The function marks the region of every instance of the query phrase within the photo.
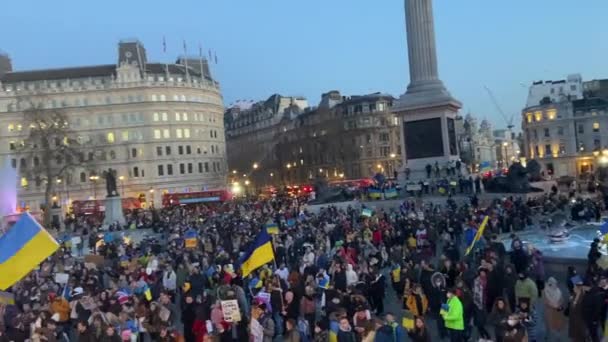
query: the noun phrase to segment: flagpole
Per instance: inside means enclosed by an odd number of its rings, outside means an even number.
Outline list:
[[[167,61],[166,56],[166,40],[164,36],[163,37],[163,53],[165,61],[165,67],[166,77],[166,81],[168,81],[169,77],[169,70]]]
[[[186,79],[189,84],[190,80],[188,68],[188,64],[187,49],[186,42],[187,41],[183,40],[184,58],[185,69],[186,75]]]
[[[204,79],[203,64],[203,54],[202,45],[199,41],[199,51],[200,67],[201,83],[204,83]]]

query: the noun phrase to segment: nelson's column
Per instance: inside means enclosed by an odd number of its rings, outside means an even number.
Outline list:
[[[459,159],[454,120],[462,104],[452,96],[439,78],[438,71],[432,4],[432,0],[405,0],[405,12],[410,81],[406,92],[394,104],[392,109],[400,118],[402,125],[401,141],[403,168],[410,168],[410,180],[418,180],[426,178],[426,165],[432,165],[434,170],[436,161],[442,169],[448,162]],[[402,171],[399,176],[401,184],[405,184],[405,175]]]

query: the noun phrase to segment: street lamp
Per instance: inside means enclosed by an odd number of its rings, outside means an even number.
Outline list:
[[[257,169],[259,167],[258,163],[254,163],[253,165],[253,169]]]
[[[235,174],[237,173],[237,170],[233,170],[232,173]]]
[[[125,177],[123,176],[119,176],[119,179],[121,183],[121,189],[122,195],[124,198],[124,181]]]
[[[247,185],[251,184],[250,183],[250,181],[249,180],[245,180],[244,184]]]
[[[94,191],[93,199],[96,200],[96,183],[98,179],[99,181],[99,176],[95,175],[93,175],[89,177],[90,180],[93,184],[93,193]]]
[[[391,153],[390,156],[390,158],[395,158],[396,156],[396,154],[395,153]]]
[[[608,148],[606,148],[602,150],[602,155],[607,156],[608,156]]]
[[[286,165],[287,169],[290,169],[291,168],[291,164],[289,163]]]

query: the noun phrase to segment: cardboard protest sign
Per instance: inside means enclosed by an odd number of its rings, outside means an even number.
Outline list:
[[[65,284],[68,282],[69,278],[69,274],[65,273],[56,273],[55,276],[55,282],[59,284]]]
[[[221,306],[225,321],[230,323],[233,322],[237,322],[241,321],[241,316],[239,307],[238,302],[237,300],[225,300],[221,301]]]

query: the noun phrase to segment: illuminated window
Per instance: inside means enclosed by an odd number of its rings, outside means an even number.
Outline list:
[[[528,113],[526,114],[527,120],[528,121],[526,122],[531,123],[533,119],[533,117],[532,113]]]
[[[182,115],[183,121],[188,121],[188,113],[184,112]]]
[[[23,187],[27,187],[28,185],[28,181],[26,177],[22,177],[21,180],[21,186]]]
[[[170,138],[170,130],[168,129],[164,129],[163,132],[163,138],[167,138],[166,139]]]
[[[152,102],[153,101],[157,101],[158,99],[157,95],[155,94],[154,93],[151,97]]]
[[[534,114],[535,118],[535,122],[536,120],[537,122],[542,120],[542,115],[543,115],[542,111],[536,111]]]
[[[129,139],[129,132],[127,131],[122,131],[121,136],[122,134],[122,141],[128,141]]]
[[[177,112],[175,114],[175,120],[177,121],[181,121],[181,114]]]
[[[556,116],[556,110],[554,109],[551,109],[547,110],[547,118],[550,120],[554,120]]]
[[[22,125],[21,124],[17,124],[16,129],[18,130],[16,131],[21,131],[22,129]]]
[[[161,131],[159,129],[155,129],[154,132],[154,138],[157,139],[161,139]]]
[[[160,101],[166,101],[166,96],[163,94],[161,94],[160,97]]]
[[[153,121],[157,122],[158,120],[159,122],[159,115],[156,111],[154,114],[153,112]]]
[[[162,121],[167,121],[168,119],[167,113],[165,112],[163,112],[162,115]]]
[[[600,126],[599,122],[594,122],[593,125],[593,131],[595,132],[599,132]]]
[[[109,132],[107,135],[107,142],[110,143],[114,143],[115,141],[115,137],[113,132]]]
[[[187,128],[185,128],[184,131],[184,138],[190,138],[190,130]]]
[[[179,139],[183,138],[183,133],[182,129],[176,129],[176,137]]]

